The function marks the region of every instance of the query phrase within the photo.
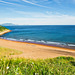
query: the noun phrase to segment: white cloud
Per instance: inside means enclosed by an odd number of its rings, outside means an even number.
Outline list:
[[[0,0],[0,2],[8,4],[17,5],[14,3],[12,3]]]
[[[14,12],[18,13],[25,16],[26,14],[26,16],[36,18],[46,17],[48,16],[43,13],[39,12],[30,12],[18,11],[14,10]]]
[[[10,12],[14,12],[16,14],[24,15],[26,18],[26,16],[32,18],[46,18],[53,17],[57,17],[66,16],[66,15],[58,13],[60,12],[55,12],[47,11],[43,13],[41,12],[28,12],[16,10],[8,8],[10,10],[12,11]]]
[[[38,6],[48,8],[52,8],[50,7],[49,7],[37,4],[27,0],[21,0],[23,1],[30,4]]]
[[[41,3],[45,2],[46,3],[47,2],[48,3],[52,2],[48,0],[27,0],[34,3]]]
[[[0,3],[3,3],[13,5],[21,6],[26,7],[26,6],[14,3],[8,2],[1,0],[0,1]]]
[[[21,1],[34,5],[41,7],[48,8],[52,8],[50,7],[45,6],[38,4],[34,3],[38,1],[33,2],[26,0],[21,0]],[[26,7],[24,5],[13,3],[8,1],[10,1],[10,0],[6,1],[0,0],[0,3],[3,3],[13,5],[22,6]],[[12,1],[19,2],[19,0],[11,0]]]
[[[11,10],[14,11],[16,13],[18,13],[22,15],[25,15],[31,18],[53,18],[64,17],[62,18],[67,17],[68,17],[68,15],[62,14],[61,14],[58,12],[51,12],[47,11],[46,13],[36,12],[27,12],[23,11]],[[70,15],[69,17],[71,17]]]
[[[5,23],[12,23],[22,25],[75,25],[75,17],[66,15],[56,16],[58,15],[44,18],[0,18],[0,24]]]

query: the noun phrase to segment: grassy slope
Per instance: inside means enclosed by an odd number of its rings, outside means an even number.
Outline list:
[[[0,48],[0,58],[3,57],[7,57],[11,55],[15,55],[20,54],[23,52],[12,49],[1,47]]]
[[[22,52],[19,52],[16,50],[11,49],[7,48],[0,47],[0,75],[75,75],[75,58],[69,57],[60,57],[49,59],[39,59],[35,60],[22,58],[14,58],[10,59],[10,57],[9,59],[10,55],[20,54]]]
[[[2,26],[0,26],[0,32],[7,30],[10,30]]]
[[[75,58],[69,57],[56,57],[58,58],[48,59],[43,59],[45,60],[41,59],[34,60],[28,59],[19,58],[13,59],[0,59],[0,75],[75,75]]]

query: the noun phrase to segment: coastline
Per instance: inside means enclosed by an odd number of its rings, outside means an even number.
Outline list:
[[[5,34],[12,31],[10,30],[5,30],[2,32],[0,32],[0,36],[1,35]]]
[[[1,38],[0,39],[3,40],[14,42],[27,44],[33,45],[37,45],[47,47],[60,49],[63,50],[61,49],[66,50],[70,50],[75,51],[75,49],[71,49],[66,47],[57,46],[53,45],[50,45],[38,43],[33,42],[35,43],[31,42],[29,42],[17,41],[10,40]]]
[[[0,46],[9,48],[18,50],[23,52],[23,54],[19,55],[15,55],[11,57],[18,57],[31,58],[35,59],[38,58],[42,58],[43,59],[48,58],[52,58],[60,56],[71,56],[75,57],[75,50],[74,49],[70,49],[58,47],[50,46],[38,44],[25,42],[14,41],[2,39],[0,39]],[[8,45],[7,43],[8,41]]]
[[[70,46],[66,45],[65,46],[61,45],[57,45],[49,44],[39,43],[35,42],[23,41],[18,40],[14,39],[9,39],[1,37],[0,39],[4,39],[10,41],[18,42],[23,43],[33,44],[40,45],[48,47],[53,47],[58,48],[71,50],[75,50],[75,47]],[[73,44],[72,43],[72,45],[73,45]]]
[[[1,39],[0,37],[0,46],[3,47],[14,49],[24,52],[22,54],[18,55],[12,55],[11,58],[14,57],[21,57],[28,58],[37,59],[37,58],[41,59],[52,58],[60,56],[70,56],[75,57],[75,49],[71,49],[59,47],[47,45],[35,43],[26,42],[18,41],[14,41],[5,39]],[[11,30],[7,30],[1,33],[0,34],[1,35],[5,34],[6,33],[11,32]]]

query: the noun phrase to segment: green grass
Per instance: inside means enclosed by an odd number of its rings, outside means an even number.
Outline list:
[[[10,30],[2,26],[0,26],[0,32],[7,30]]]
[[[20,54],[23,52],[12,49],[1,47],[0,48],[0,58],[3,57],[7,57],[11,55],[15,55]]]
[[[7,59],[5,58],[0,59],[0,75],[75,75],[75,58],[69,57],[56,57],[58,58],[46,59],[41,59],[33,60],[31,59],[17,58],[8,59],[7,57]]]
[[[46,59],[38,59],[34,60],[32,59],[18,58],[8,58],[12,55],[15,55],[23,53],[22,52],[12,49],[1,47],[0,48],[0,75],[75,75],[75,58],[71,57],[61,57]]]

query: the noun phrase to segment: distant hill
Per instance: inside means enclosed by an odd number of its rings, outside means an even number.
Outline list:
[[[0,25],[4,26],[14,26],[16,24],[8,23],[5,23]]]

